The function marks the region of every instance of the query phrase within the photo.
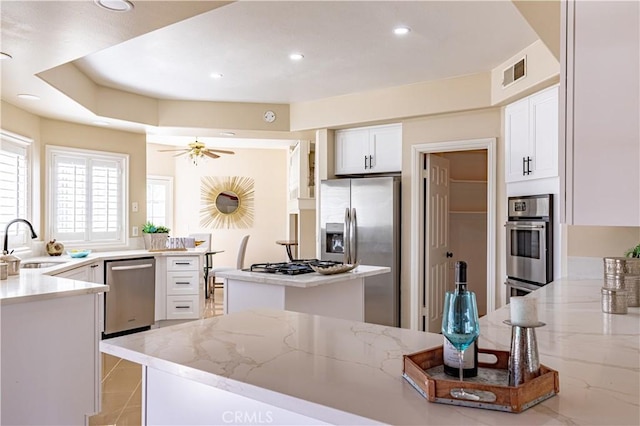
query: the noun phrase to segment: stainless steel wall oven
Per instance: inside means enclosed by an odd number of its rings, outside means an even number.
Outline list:
[[[524,295],[552,281],[553,277],[553,196],[549,194],[528,196],[508,198],[508,220],[506,224],[506,259],[507,279],[506,284],[508,288],[507,297]]]

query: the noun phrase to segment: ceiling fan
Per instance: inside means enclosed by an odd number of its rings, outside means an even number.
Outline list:
[[[197,159],[207,157],[216,159],[221,156],[217,154],[236,154],[232,151],[215,149],[207,148],[203,142],[199,142],[196,137],[196,141],[189,143],[187,148],[177,149],[158,150],[158,152],[170,152],[183,151],[173,156],[176,157],[183,155],[188,154],[189,158],[197,165]]]

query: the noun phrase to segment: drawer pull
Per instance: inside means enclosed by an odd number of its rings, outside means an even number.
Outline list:
[[[191,262],[175,262],[176,265],[191,265]]]
[[[191,283],[189,282],[176,282],[176,284],[181,285],[188,285]]]
[[[187,306],[183,305],[178,305],[177,304],[176,309],[190,309],[191,307],[192,306],[185,305]]]

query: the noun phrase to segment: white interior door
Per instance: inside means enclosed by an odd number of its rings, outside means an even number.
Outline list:
[[[440,332],[441,328],[443,306],[449,271],[449,217],[449,194],[450,190],[449,165],[449,160],[440,156],[432,154],[427,154],[424,175],[425,181],[425,233],[425,270],[423,286],[424,302],[424,319],[425,331],[434,332]]]

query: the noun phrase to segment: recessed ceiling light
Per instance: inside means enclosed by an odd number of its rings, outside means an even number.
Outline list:
[[[12,56],[9,54],[4,52],[0,52],[0,58],[1,60],[5,60],[12,59]]]
[[[18,94],[17,96],[22,99],[31,100],[40,100],[40,97],[35,95],[29,94]]]
[[[104,126],[108,126],[109,124],[108,122],[104,121],[97,120],[93,122],[95,125]]]
[[[224,131],[219,133],[220,136],[235,136],[235,133],[233,132]]]
[[[212,73],[211,72],[210,77],[214,79],[219,79],[223,78],[223,74],[219,73]]]
[[[302,60],[304,57],[304,55],[300,53],[293,53],[289,55],[290,59],[296,61]]]
[[[402,27],[397,27],[393,29],[394,34],[399,35],[404,35],[408,34],[411,30],[410,28],[400,26]]]
[[[130,1],[126,0],[94,0],[97,5],[103,8],[111,11],[122,12],[126,12],[132,10],[134,6]]]

